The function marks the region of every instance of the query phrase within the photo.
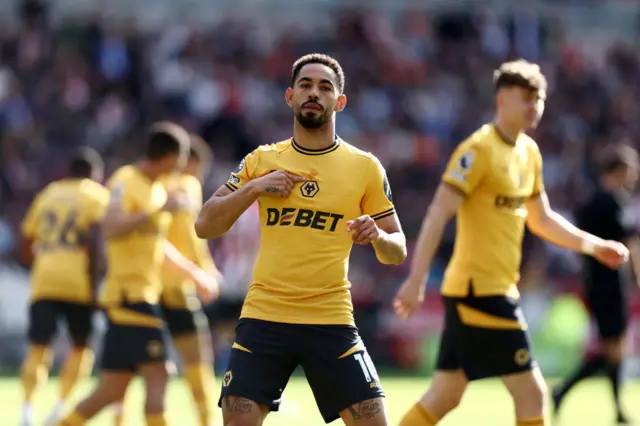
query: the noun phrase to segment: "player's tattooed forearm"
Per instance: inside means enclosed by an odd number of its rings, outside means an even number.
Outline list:
[[[276,187],[268,187],[264,190],[267,192],[271,193],[276,192],[280,192],[280,188]]]
[[[354,405],[349,407],[349,411],[352,416],[354,420],[365,419],[371,419],[378,415],[382,413],[382,404],[379,399],[371,399]]]
[[[229,412],[235,412],[243,414],[252,413],[254,403],[250,400],[245,398],[235,397],[225,397],[224,402],[225,410]]]

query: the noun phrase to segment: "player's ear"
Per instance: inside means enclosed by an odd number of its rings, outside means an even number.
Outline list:
[[[503,102],[503,91],[501,90],[497,90],[495,96],[495,103],[497,107],[501,106]]]
[[[346,106],[347,102],[347,98],[345,94],[340,94],[337,100],[336,107],[336,112],[341,112]]]
[[[285,100],[288,106],[291,108],[293,107],[293,89],[290,87],[286,89],[285,96]]]

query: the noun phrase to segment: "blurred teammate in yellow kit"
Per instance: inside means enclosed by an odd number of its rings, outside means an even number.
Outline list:
[[[167,239],[173,217],[187,209],[186,198],[180,194],[167,192],[162,180],[166,176],[183,167],[189,157],[190,136],[183,128],[173,123],[163,122],[152,125],[149,131],[145,156],[137,163],[121,167],[111,177],[107,185],[111,192],[110,202],[101,224],[106,241],[108,265],[107,274],[101,293],[100,302],[107,315],[108,327],[103,340],[100,380],[96,388],[61,421],[57,426],[83,426],[106,407],[122,400],[132,378],[139,374],[145,381],[146,398],[144,410],[146,426],[164,426],[168,424],[165,414],[165,389],[167,382],[165,328],[161,310],[161,302],[164,285],[163,267],[169,266],[182,276],[192,280],[204,301],[211,301],[217,294],[218,283],[215,278],[181,254]]]
[[[33,399],[38,389],[44,385],[47,379],[52,358],[51,344],[57,332],[57,322],[64,319],[72,345],[60,374],[60,385],[58,401],[48,419],[46,424],[54,423],[64,410],[64,404],[76,383],[91,372],[93,365],[93,353],[88,344],[93,330],[92,320],[95,308],[98,273],[98,228],[109,202],[109,192],[102,184],[104,166],[100,155],[92,149],[79,148],[71,159],[68,177],[50,184],[36,196],[25,217],[21,229],[26,245],[26,254],[33,253],[33,266],[31,276],[31,303],[29,309],[29,326],[28,330],[29,350],[21,369],[21,379],[24,395],[22,426],[33,426],[34,420]]]
[[[208,322],[196,293],[194,282],[185,279],[170,268],[164,267],[163,272],[164,288],[160,304],[163,316],[175,347],[183,360],[183,375],[193,396],[201,426],[211,426],[214,415],[211,393],[215,385],[213,366],[213,352]],[[191,135],[191,144],[188,162],[182,171],[173,173],[161,180],[169,193],[178,193],[186,197],[189,208],[174,213],[166,239],[174,245],[181,254],[204,270],[219,278],[220,275],[212,258],[206,242],[195,235],[194,224],[202,204],[202,187],[201,182],[208,174],[212,160],[212,151],[198,135]],[[114,405],[115,415],[114,426],[122,426],[126,423],[123,414],[123,402]]]

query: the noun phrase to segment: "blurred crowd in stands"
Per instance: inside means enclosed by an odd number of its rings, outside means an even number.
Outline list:
[[[339,136],[357,146],[376,154],[387,169],[397,209],[411,246],[445,163],[454,146],[493,115],[492,70],[502,61],[520,56],[540,63],[550,83],[550,94],[542,123],[533,133],[544,153],[546,188],[555,207],[568,217],[593,186],[592,157],[604,145],[615,141],[636,144],[640,137],[640,57],[633,45],[611,43],[600,55],[585,55],[583,47],[565,41],[561,16],[541,17],[526,8],[501,16],[480,8],[463,12],[437,13],[410,10],[392,17],[371,11],[336,9],[315,24],[283,25],[260,19],[225,19],[205,30],[174,21],[152,32],[138,30],[133,19],[106,24],[98,18],[63,21],[51,26],[46,7],[31,1],[19,10],[17,31],[0,30],[0,258],[9,263],[15,252],[18,224],[34,193],[51,181],[65,175],[66,158],[74,145],[92,145],[106,157],[108,172],[139,155],[146,125],[158,119],[171,119],[202,135],[214,149],[216,165],[204,188],[206,197],[222,183],[240,159],[257,146],[289,138],[293,116],[284,102],[284,90],[290,82],[292,61],[309,52],[325,52],[338,58],[346,73],[347,109],[336,117]],[[386,305],[407,267],[391,268],[377,264],[370,248],[356,248],[350,272],[356,301],[362,312]],[[524,289],[543,289],[577,276],[578,258],[527,237],[523,282]],[[248,263],[231,261],[241,244],[225,252],[224,245],[213,240],[211,248],[228,275],[235,268],[250,269]],[[448,233],[432,277],[434,290],[446,263],[454,236],[452,228]],[[252,233],[244,233],[241,239],[255,239]]]

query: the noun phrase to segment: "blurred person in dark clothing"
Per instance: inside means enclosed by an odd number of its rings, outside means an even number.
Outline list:
[[[612,269],[587,256],[584,260],[583,273],[583,281],[588,305],[597,325],[600,339],[600,351],[595,355],[586,357],[576,372],[554,389],[553,398],[556,410],[559,409],[566,396],[574,386],[584,379],[604,371],[611,382],[618,423],[628,424],[628,420],[623,413],[620,400],[620,375],[626,331],[628,323],[627,298],[625,287],[628,280],[624,271]],[[576,213],[577,224],[580,228],[601,238],[629,242],[636,279],[640,276],[640,264],[634,230],[625,221],[624,207],[631,195],[638,179],[638,152],[630,146],[611,146],[603,152],[599,166],[600,177],[598,189],[586,204],[580,207]]]

